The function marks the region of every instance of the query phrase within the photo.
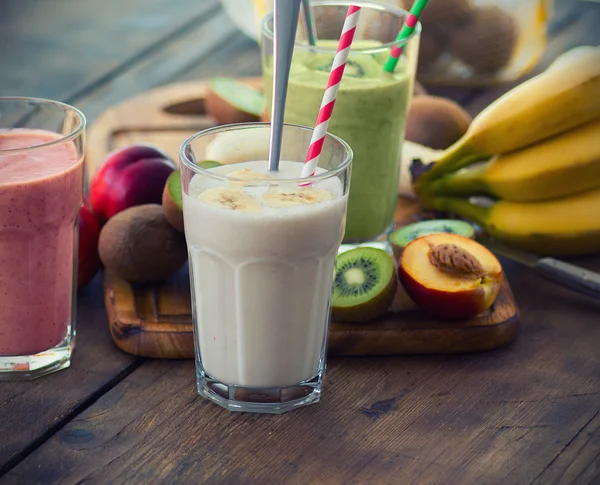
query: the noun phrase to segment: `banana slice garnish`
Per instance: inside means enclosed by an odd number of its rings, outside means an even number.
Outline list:
[[[248,169],[240,169],[227,174],[228,177],[236,179],[262,180],[270,180],[273,178],[268,175],[264,174]],[[240,185],[244,186],[249,184],[242,181],[236,180],[232,180],[229,184],[236,185]]]
[[[327,190],[310,187],[277,187],[269,190],[262,196],[265,203],[273,207],[288,207],[302,205],[308,205],[335,198],[334,194]]]
[[[198,196],[198,199],[206,203],[229,210],[244,212],[257,212],[261,210],[261,206],[256,200],[239,189],[223,187],[207,189]]]

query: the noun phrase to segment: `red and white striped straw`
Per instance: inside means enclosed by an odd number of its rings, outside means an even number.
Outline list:
[[[325,91],[312,135],[306,159],[302,170],[301,177],[305,177],[314,176],[319,158],[321,153],[329,121],[332,114],[337,94],[347,61],[359,18],[361,8],[357,6],[351,5],[348,10],[335,56],[332,65],[326,90]]]

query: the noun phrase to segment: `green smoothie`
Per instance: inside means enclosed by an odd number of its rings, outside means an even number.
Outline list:
[[[328,126],[329,132],[340,137],[350,145],[354,153],[345,237],[344,242],[361,242],[373,240],[382,235],[392,223],[397,203],[400,152],[407,109],[412,90],[412,77],[402,59],[393,74],[384,71],[383,66],[388,56],[388,50],[381,50],[374,53],[351,51],[337,97],[333,114]],[[295,49],[292,61],[285,114],[285,123],[314,126],[326,85],[337,42],[332,40],[321,40],[317,45],[332,50],[324,52]],[[266,98],[270,105],[272,94],[272,57],[263,57],[263,74]],[[376,48],[382,44],[372,41],[354,41],[352,49]]]

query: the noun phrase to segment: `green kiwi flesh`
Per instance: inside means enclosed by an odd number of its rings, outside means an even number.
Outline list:
[[[449,219],[434,219],[430,220],[422,221],[407,225],[391,233],[389,237],[389,241],[392,246],[395,256],[398,258],[406,245],[419,237],[431,234],[440,233],[457,234],[469,238],[474,239],[475,235],[475,228],[469,223],[464,221]]]
[[[351,60],[347,60],[346,65],[344,69],[344,75],[346,76],[359,78],[364,76],[365,72],[362,66],[355,62]],[[330,72],[332,66],[333,60],[332,61],[324,64],[317,67],[318,70],[326,72]]]
[[[174,204],[181,210],[183,210],[181,181],[180,174],[180,170],[176,170],[171,173],[167,180],[167,184],[170,196],[173,200]]]
[[[197,164],[200,168],[207,169],[215,168],[220,166],[223,165],[219,162],[211,160],[207,160],[200,162]]]
[[[181,232],[184,232],[184,226],[183,209],[181,185],[180,170],[176,170],[170,174],[165,185],[162,198],[162,207],[167,221],[176,229]]]
[[[393,303],[397,289],[397,280],[394,262],[390,255],[382,249],[367,247],[358,247],[338,255],[336,265],[331,304],[332,308],[332,317],[333,321],[358,322],[369,322],[385,314]]]

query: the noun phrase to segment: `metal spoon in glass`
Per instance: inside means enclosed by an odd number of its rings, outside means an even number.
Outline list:
[[[302,0],[302,16],[305,33],[308,44],[312,46],[316,45],[317,37],[316,29],[312,7],[310,0]]]
[[[274,67],[270,141],[269,154],[269,171],[278,171],[281,150],[284,113],[292,55],[296,34],[301,0],[275,0],[274,7]]]

